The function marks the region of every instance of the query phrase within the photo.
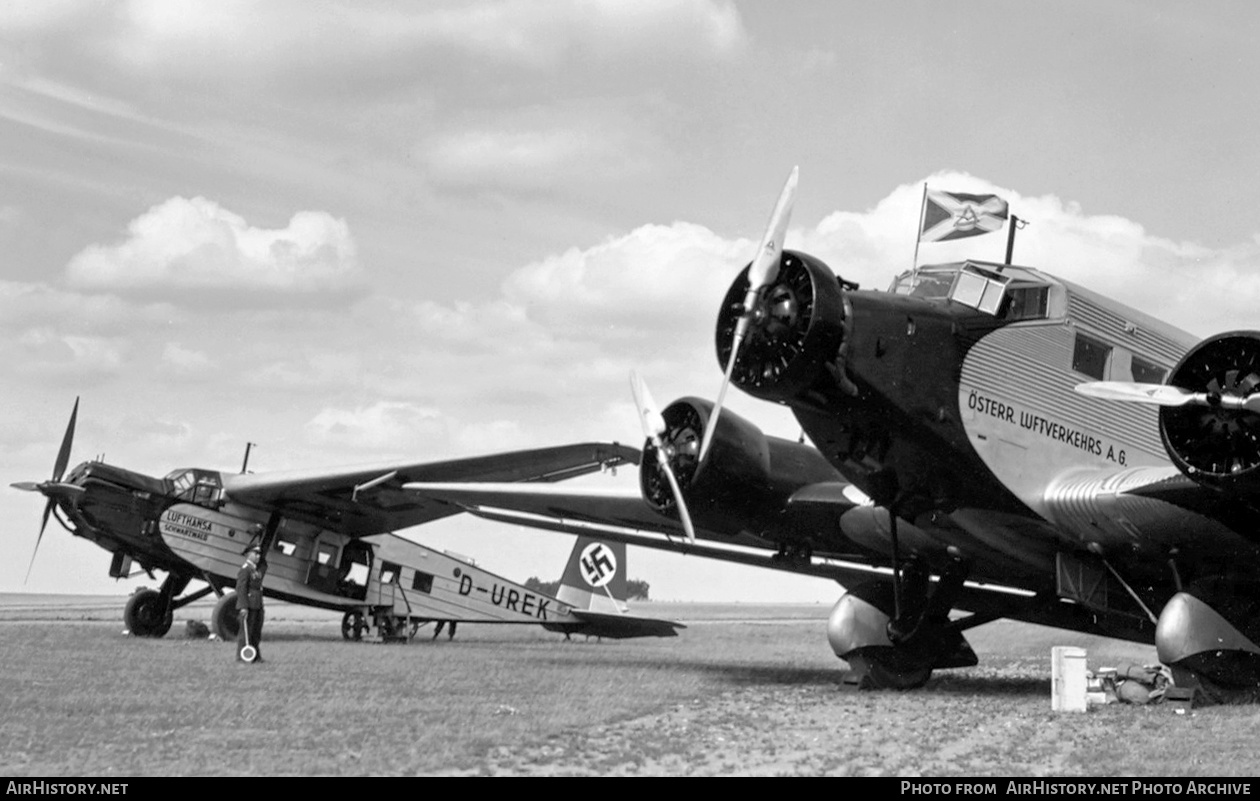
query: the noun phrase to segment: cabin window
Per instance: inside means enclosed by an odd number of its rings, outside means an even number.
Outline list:
[[[281,535],[274,541],[273,549],[286,556],[293,556],[296,552],[298,547],[297,542],[287,538],[285,535]]]
[[[322,566],[328,566],[334,564],[337,548],[335,545],[328,543],[319,543],[316,555],[316,562]]]
[[[432,592],[433,579],[432,575],[417,570],[414,577],[412,589],[428,594]]]
[[[1134,381],[1139,383],[1160,384],[1164,383],[1166,375],[1166,370],[1158,365],[1137,355],[1132,356],[1132,377]]]
[[[1105,380],[1112,347],[1094,338],[1078,333],[1076,337],[1073,360],[1073,369],[1097,380]]]
[[[380,581],[383,584],[399,584],[400,565],[389,562],[382,562],[381,566]]]

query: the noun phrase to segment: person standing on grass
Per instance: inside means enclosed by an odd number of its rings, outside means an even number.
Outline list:
[[[448,639],[453,639],[456,631],[456,621],[438,621],[436,625],[432,639],[436,640],[443,630],[443,627],[449,625],[448,634]]]
[[[262,582],[266,572],[267,566],[260,547],[254,546],[247,550],[246,560],[238,573],[236,585],[239,622],[237,660],[243,662],[262,662],[260,646],[264,617]],[[253,649],[253,656],[249,659],[246,651],[247,646]]]

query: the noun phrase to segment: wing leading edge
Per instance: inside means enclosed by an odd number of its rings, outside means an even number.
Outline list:
[[[224,476],[224,491],[228,499],[247,506],[276,512],[351,536],[367,536],[406,528],[461,513],[463,509],[455,503],[403,490],[403,484],[414,482],[448,481],[508,483],[560,481],[628,463],[638,464],[640,451],[614,443],[585,443],[426,463],[390,463],[342,468]]]

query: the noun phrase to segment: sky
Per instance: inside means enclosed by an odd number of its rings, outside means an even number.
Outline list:
[[[74,398],[82,398],[72,463],[94,457],[156,476],[186,466],[238,471],[247,441],[254,472],[392,460],[421,461],[590,440],[641,443],[627,375],[639,369],[659,401],[718,393],[712,328],[722,294],[754,250],[786,175],[797,164],[802,176],[787,241],[865,288],[882,288],[912,265],[922,188],[1001,195],[1029,226],[1017,234],[1014,261],[1078,282],[1199,335],[1252,326],[1260,290],[1260,149],[1257,145],[1260,7],[1244,2],[1044,2],[1000,10],[955,4],[697,0],[478,2],[51,0],[0,4],[0,366],[0,592],[125,592],[152,579],[110,580],[106,552],[51,525],[25,582],[44,499],[6,486],[49,477]],[[662,600],[833,602],[841,590],[833,583],[631,548],[629,572]],[[460,517],[404,533],[426,544],[459,552],[512,579],[559,577],[572,538]],[[922,246],[919,262],[1003,257],[1004,234]],[[799,433],[786,411],[733,392],[729,407],[780,437]]]

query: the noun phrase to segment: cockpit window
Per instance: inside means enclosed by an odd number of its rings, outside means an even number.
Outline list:
[[[970,262],[958,264],[926,266],[899,276],[890,288],[893,293],[926,299],[949,299],[998,318],[1014,321],[1044,319],[1048,317],[1050,288],[1034,273],[1018,268],[1002,270],[999,265],[985,266]]]
[[[1046,318],[1048,314],[1048,302],[1049,288],[1045,286],[1013,287],[1007,292],[1007,303],[1002,315],[1006,319],[1015,321]]]
[[[949,292],[953,284],[955,276],[954,272],[943,273],[911,272],[900,276],[895,280],[891,291],[895,293],[928,299],[943,299],[949,296]]]
[[[175,495],[178,497],[183,497],[191,490],[195,483],[195,479],[193,471],[189,470],[174,474],[169,477],[171,479]]]
[[[223,490],[217,472],[193,469],[183,469],[168,474],[167,480],[171,482],[172,491],[176,498],[189,502],[205,506],[214,506],[222,500]]]

